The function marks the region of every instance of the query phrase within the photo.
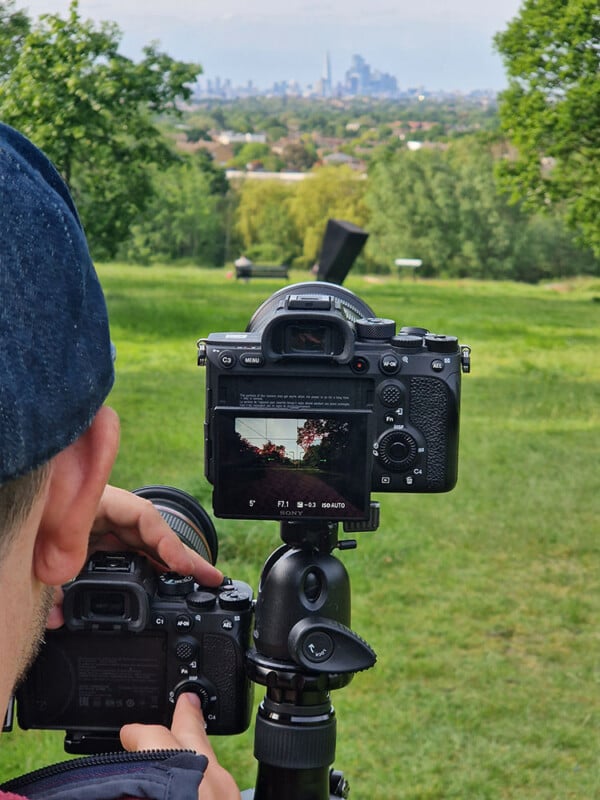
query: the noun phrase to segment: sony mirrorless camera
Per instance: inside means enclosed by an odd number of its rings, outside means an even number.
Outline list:
[[[289,286],[275,293],[257,309],[245,332],[214,333],[198,342],[200,365],[206,365],[205,474],[213,486],[214,514],[223,517],[289,520],[329,519],[339,521],[363,520],[369,518],[370,492],[444,492],[453,488],[457,480],[460,380],[462,371],[468,371],[468,348],[460,346],[456,337],[431,333],[423,328],[404,327],[397,331],[395,321],[378,318],[362,300],[339,285],[319,281]]]
[[[64,628],[46,632],[45,644],[17,695],[17,713],[20,727],[66,730],[65,749],[72,754],[119,750],[119,728],[129,722],[170,725],[175,703],[180,694],[193,691],[200,697],[208,734],[232,734],[244,731],[250,723],[252,693],[244,662],[249,645],[253,612],[253,594],[250,585],[228,579],[217,589],[198,586],[192,577],[157,572],[145,557],[131,552],[98,552],[93,554],[78,577],[64,587]],[[138,492],[152,500],[173,528],[211,562],[216,558],[216,536],[208,515],[189,495],[169,487],[148,487]]]

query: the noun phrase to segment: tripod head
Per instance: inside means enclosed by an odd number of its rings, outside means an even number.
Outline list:
[[[336,726],[335,714],[329,698],[329,691],[347,686],[355,673],[373,666],[376,660],[375,652],[350,628],[350,581],[345,567],[331,552],[336,548],[348,549],[350,544],[338,541],[338,523],[317,521],[309,523],[281,522],[281,537],[284,542],[266,561],[261,575],[255,612],[254,647],[247,655],[248,672],[253,681],[267,688],[258,712],[255,731],[255,753],[259,766],[254,800],[328,800],[331,796],[330,768],[335,756]],[[336,786],[344,788],[345,782],[336,774]]]

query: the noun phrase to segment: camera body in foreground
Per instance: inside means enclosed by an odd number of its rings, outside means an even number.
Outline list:
[[[94,554],[78,577],[64,588],[64,628],[46,633],[46,642],[18,694],[18,716],[20,727],[67,730],[66,748],[73,752],[98,752],[103,736],[113,743],[121,726],[130,722],[170,725],[175,701],[184,692],[195,692],[200,698],[209,734],[235,734],[247,729],[250,719],[252,692],[245,668],[252,618],[252,588],[243,582],[226,580],[218,589],[199,588],[192,578],[168,573],[158,575],[143,556],[126,552]]]
[[[456,337],[432,334],[423,328],[396,328],[395,321],[377,318],[369,307],[355,295],[338,285],[313,282],[287,287],[271,296],[255,313],[245,333],[214,333],[199,341],[199,364],[207,366],[205,442],[205,473],[214,488],[213,505],[216,516],[241,518],[361,520],[369,517],[370,492],[445,492],[455,487],[457,474],[461,368],[465,370],[465,354]]]

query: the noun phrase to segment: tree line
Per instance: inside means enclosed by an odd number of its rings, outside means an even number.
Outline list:
[[[438,137],[414,152],[391,138],[370,150],[366,172],[358,173],[346,166],[322,166],[308,139],[311,124],[338,131],[323,104],[294,121],[299,146],[288,153],[308,175],[302,182],[255,180],[230,181],[205,149],[186,154],[179,152],[166,131],[174,118],[183,117],[179,101],[190,98],[192,85],[201,70],[200,65],[176,61],[153,45],[147,46],[139,64],[119,54],[120,30],[113,24],[83,21],[75,0],[66,19],[46,14],[34,22],[10,0],[0,0],[0,119],[24,131],[50,155],[73,190],[95,259],[121,259],[144,263],[182,259],[205,265],[222,265],[243,253],[256,261],[311,267],[317,261],[327,218],[345,219],[366,229],[371,235],[356,268],[373,272],[388,272],[397,257],[422,258],[421,275],[515,279],[529,281],[583,273],[598,274],[600,253],[598,176],[598,82],[590,80],[598,61],[598,26],[588,0],[571,0],[567,15],[560,0],[526,0],[517,19],[495,40],[508,68],[509,88],[501,99],[496,127],[487,112],[478,132]],[[547,29],[544,15],[552,13],[563,42],[572,24],[577,42],[576,56],[526,31]],[[290,132],[289,108],[266,110],[258,107],[272,138]],[[210,120],[185,112],[192,138],[205,138]],[[368,118],[382,129],[395,109],[369,103]],[[545,97],[541,64],[550,70],[548,52],[553,53],[552,92]],[[212,107],[209,114],[225,123],[240,109]],[[566,59],[562,88],[557,88],[557,57]],[[238,121],[251,131],[257,116]],[[530,60],[522,58],[528,35]],[[438,111],[431,120],[439,123],[445,116]],[[525,112],[527,126],[518,127]]]

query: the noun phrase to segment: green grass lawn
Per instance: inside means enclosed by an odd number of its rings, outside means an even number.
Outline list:
[[[345,282],[382,316],[455,336],[473,348],[473,371],[463,382],[459,484],[450,495],[381,495],[381,529],[359,535],[359,549],[340,555],[352,577],[353,627],[378,651],[378,665],[332,696],[339,722],[336,767],[346,771],[355,800],[519,799],[600,798],[600,497],[598,473],[600,350],[600,280],[581,280],[553,286],[382,279],[355,276]],[[266,280],[237,283],[220,270],[109,265],[99,268],[109,305],[117,354],[117,382],[110,400],[122,418],[122,444],[112,481],[129,489],[147,483],[167,483],[192,492],[210,509],[210,487],[203,477],[202,442],[204,371],[195,366],[197,338],[213,331],[243,331],[254,309],[282,282]],[[228,574],[256,585],[263,562],[280,541],[275,522],[216,521],[220,542],[220,565]],[[0,748],[0,778],[63,758],[60,733],[18,732],[3,736]],[[252,732],[214,742],[221,758],[244,789],[254,783]]]

